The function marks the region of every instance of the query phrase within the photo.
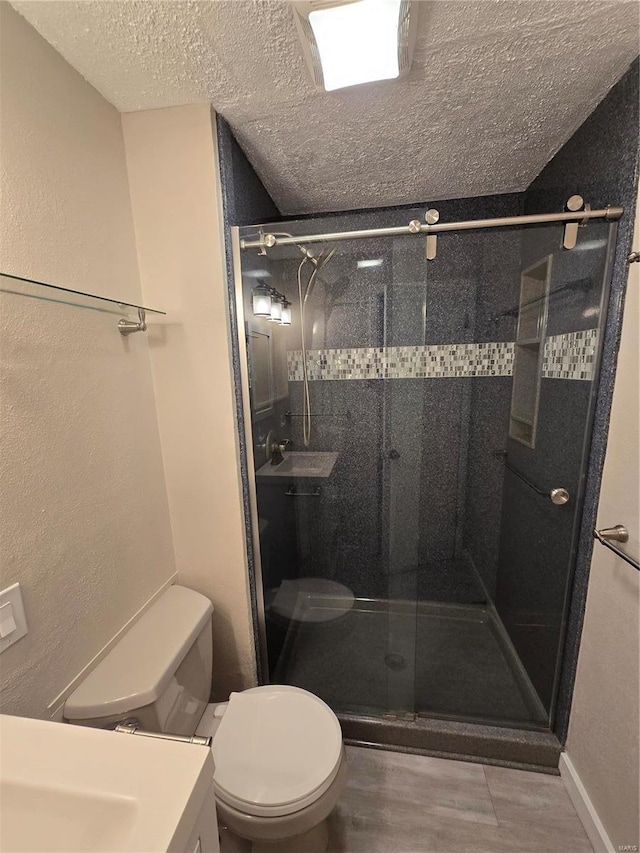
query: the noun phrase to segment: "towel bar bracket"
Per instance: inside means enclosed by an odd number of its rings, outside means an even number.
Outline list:
[[[629,539],[629,534],[627,528],[622,525],[616,525],[612,527],[593,530],[593,537],[599,542],[638,571],[640,571],[640,563],[625,553],[612,543],[617,542],[626,543]]]

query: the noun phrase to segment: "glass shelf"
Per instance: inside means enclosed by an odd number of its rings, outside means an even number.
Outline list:
[[[111,313],[127,313],[143,310],[146,314],[159,315],[166,315],[166,312],[133,303],[125,302],[47,283],[6,273],[0,273],[0,292],[10,293],[35,298],[64,303],[76,306],[101,310]]]

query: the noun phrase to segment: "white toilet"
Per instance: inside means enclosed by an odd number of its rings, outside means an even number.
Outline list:
[[[232,694],[228,703],[208,707],[212,669],[211,602],[202,595],[180,586],[172,586],[152,605],[67,699],[63,715],[71,723],[106,728],[133,717],[141,729],[178,734],[213,736],[214,778],[218,816],[235,834],[251,842],[252,853],[325,853],[328,841],[327,819],[346,783],[346,761],[339,722],[331,709],[320,699],[307,691],[287,686],[263,686]]]

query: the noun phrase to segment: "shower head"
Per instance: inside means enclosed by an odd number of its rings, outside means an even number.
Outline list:
[[[298,247],[304,255],[306,260],[310,262],[314,267],[316,271],[318,271],[325,266],[334,254],[336,250],[335,248],[328,250],[323,250],[317,258],[307,247],[296,243]]]
[[[317,271],[323,268],[329,261],[335,253],[336,249],[334,248],[329,250],[325,250],[317,257],[310,257],[311,262],[313,263]]]
[[[310,296],[314,288],[316,280],[321,269],[325,267],[333,256],[336,250],[335,248],[329,250],[325,250],[317,257],[311,255],[308,250],[304,260],[309,260],[312,264],[314,268],[309,279],[305,292],[305,302]]]
[[[316,272],[326,265],[336,251],[336,248],[323,250],[318,257],[314,256],[312,252],[307,247],[301,243],[295,242],[295,244],[304,256],[305,261],[309,261],[314,267]],[[272,232],[272,236],[277,237],[285,237],[293,239],[293,235],[287,232]]]

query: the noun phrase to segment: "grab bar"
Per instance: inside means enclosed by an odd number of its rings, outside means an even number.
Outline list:
[[[568,490],[562,487],[556,487],[546,491],[535,484],[519,470],[512,466],[506,457],[506,452],[501,452],[506,469],[507,468],[538,494],[549,499],[556,505],[563,505],[569,502],[570,496]]]
[[[298,492],[295,486],[291,486],[285,493],[286,496],[301,497],[320,497],[321,493],[321,489],[319,485],[311,492]]]
[[[627,529],[622,525],[616,525],[615,527],[598,530],[594,528],[593,533],[593,537],[599,542],[638,571],[640,571],[640,563],[629,556],[612,544],[611,540],[622,542],[627,542],[629,537]]]

